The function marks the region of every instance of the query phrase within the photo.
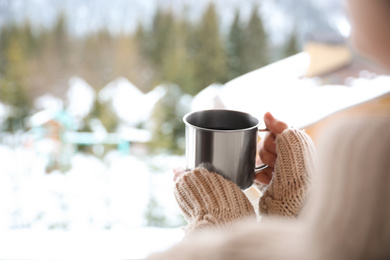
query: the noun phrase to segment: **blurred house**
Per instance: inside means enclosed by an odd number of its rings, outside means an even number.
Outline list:
[[[212,84],[200,92],[193,98],[191,106],[191,110],[194,111],[209,109],[211,108],[220,109],[224,108],[224,105],[221,100],[219,96],[219,94],[222,89],[223,85],[219,84]]]
[[[98,92],[98,98],[101,102],[110,103],[116,115],[127,125],[134,126],[143,123],[148,120],[154,107],[158,100],[164,96],[166,92],[164,86],[161,85],[156,87],[152,90],[145,94],[139,90],[140,89],[124,77],[119,77],[109,83],[102,89]]]
[[[140,91],[139,88],[127,79],[123,77],[118,77],[118,78],[110,82],[98,92],[97,99],[101,102],[109,105],[109,106],[118,118],[118,126],[115,132],[109,135],[113,136],[111,140],[117,139],[121,140],[118,146],[120,150],[125,151],[126,146],[125,143],[131,145],[133,153],[142,154],[147,153],[146,144],[151,141],[152,135],[150,128],[152,111],[157,103],[167,92],[165,85],[160,85],[154,88],[146,94]]]
[[[74,119],[67,111],[63,110],[54,111],[49,109],[45,109],[35,114],[29,119],[29,125],[30,129],[28,132],[32,135],[32,139],[34,143],[33,147],[36,149],[37,154],[46,160],[46,171],[49,172],[54,169],[67,170],[70,165],[70,159],[71,155],[74,151],[74,147],[64,144],[64,134],[69,131],[73,131],[75,128]]]
[[[348,81],[352,78],[372,78],[378,75],[386,75],[387,72],[382,68],[367,60],[354,54],[348,45],[345,39],[332,36],[320,35],[316,36],[311,36],[309,41],[305,45],[304,51],[310,55],[310,63],[304,76],[305,78],[319,77],[321,80],[323,85],[327,84],[338,85],[336,84],[348,85]]]
[[[341,116],[351,116],[365,114],[380,116],[390,116],[390,76],[386,75],[384,70],[352,53],[345,42],[335,40],[331,41],[325,38],[315,39],[308,42],[304,51],[292,56],[251,72],[243,75],[227,83],[222,87],[216,89],[213,85],[198,94],[194,99],[200,104],[202,98],[207,106],[193,106],[193,110],[217,108],[223,108],[244,111],[252,114],[261,120],[265,112],[270,111],[277,117],[296,127],[305,129],[314,138],[321,129],[328,123]],[[205,92],[210,94],[205,98]]]
[[[107,146],[116,147],[119,152],[127,155],[130,151],[130,143],[135,153],[142,153],[145,149],[145,144],[151,140],[150,130],[137,128],[137,124],[150,120],[150,114],[156,103],[165,93],[165,89],[162,85],[155,88],[147,94],[142,93],[136,86],[124,78],[119,78],[110,83],[96,94],[94,89],[80,77],[72,77],[69,81],[69,87],[67,92],[65,105],[62,100],[51,95],[45,95],[36,99],[34,103],[39,112],[31,116],[29,123],[30,130],[28,132],[32,137],[33,146],[41,157],[45,158],[48,172],[54,169],[67,170],[70,165],[70,158],[79,149],[87,149],[99,156],[103,155]],[[106,109],[112,109],[117,121],[116,130],[111,132],[106,129],[100,120],[99,115],[94,115],[94,104],[97,101],[110,105]],[[83,130],[87,124],[90,130]]]
[[[305,45],[305,51],[309,54],[310,58],[310,62],[309,66],[306,71],[305,77],[309,78],[314,77],[325,75],[332,75],[339,70],[349,65],[352,61],[352,54],[350,50],[346,44],[344,39],[338,37],[320,34],[321,35],[312,35]],[[343,82],[332,82],[332,84],[338,84]]]
[[[390,91],[386,90],[386,86],[389,87],[390,83],[389,77],[381,77],[381,75],[387,75],[386,71],[377,65],[361,57],[354,55],[344,40],[331,37],[325,37],[314,37],[306,44],[305,51],[311,56],[310,64],[304,76],[308,78],[315,77],[320,78],[323,85],[341,85],[359,88],[373,88],[377,85],[385,87],[384,91],[375,96],[366,95],[366,97],[362,96],[354,105],[347,106],[323,119],[305,127],[307,131],[314,139],[321,130],[328,124],[341,117],[349,117],[362,115],[379,116],[390,116]],[[361,79],[357,83],[355,79]]]
[[[66,100],[66,109],[68,112],[74,119],[78,127],[82,124],[83,119],[91,112],[96,96],[95,90],[83,79],[79,77],[74,76],[69,79],[68,83],[69,87],[66,94],[67,99]]]
[[[0,102],[0,122],[1,124],[4,120],[5,121],[7,114],[6,110],[6,106]]]

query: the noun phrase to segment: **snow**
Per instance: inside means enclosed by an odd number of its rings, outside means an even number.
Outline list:
[[[125,78],[124,77],[120,77],[111,82],[100,91],[98,97],[100,101],[105,102],[106,102],[117,99],[116,103],[117,102],[120,103],[121,102],[126,103],[128,99],[128,98],[135,99],[140,98],[144,95],[143,94],[137,87]]]
[[[134,228],[129,230],[110,230],[82,231],[73,232],[63,231],[28,231],[22,230],[1,232],[0,237],[0,243],[2,247],[0,254],[0,259],[97,259],[141,259],[145,258],[153,252],[165,250],[181,240],[184,233],[180,228],[171,229],[153,228]]]
[[[51,94],[46,94],[34,100],[34,107],[39,110],[50,110],[55,111],[62,110],[63,108],[63,101],[59,98],[56,97]]]
[[[165,93],[164,86],[159,86],[155,88],[147,94],[142,93],[138,88],[124,77],[119,77],[105,86],[103,89],[101,89],[98,95],[99,100],[103,102],[111,102],[114,112],[123,120],[127,123],[133,126],[148,119],[156,103]]]
[[[122,155],[115,151],[109,152],[102,160],[90,155],[75,153],[71,161],[71,169],[64,173],[57,171],[45,174],[46,158],[32,148],[17,147],[13,149],[0,144],[0,156],[2,160],[0,167],[0,242],[2,246],[0,258],[34,258],[63,259],[86,258],[90,259],[113,258],[127,259],[142,258],[156,250],[163,250],[177,242],[184,236],[179,227],[183,223],[177,218],[181,214],[173,194],[173,185],[171,169],[184,164],[184,157],[166,155],[139,157],[131,155]],[[157,199],[168,225],[175,228],[156,228],[146,226],[145,214],[149,200],[152,196]]]
[[[97,134],[99,135],[103,135],[107,133],[107,131],[106,129],[100,120],[95,118],[91,118],[93,119],[90,119],[89,124],[90,127],[92,132]]]
[[[314,123],[327,116],[333,113],[378,97],[390,92],[390,76],[380,75],[375,77],[371,75],[367,78],[353,78],[349,79],[348,85],[321,85],[318,79],[314,78],[306,78],[302,77],[309,65],[310,59],[307,53],[304,52],[239,77],[225,84],[218,94],[222,102],[227,109],[239,110],[252,114],[261,120],[265,112],[269,111],[273,113],[275,117],[287,122],[295,127],[302,128]]]
[[[223,105],[222,102],[218,96],[223,86],[222,84],[212,84],[197,94],[193,99],[191,107],[191,110],[194,111],[204,110],[218,108],[222,108]]]
[[[0,123],[4,121],[7,116],[7,110],[5,105],[0,102]]]
[[[158,85],[158,86],[154,88],[145,95],[145,103],[153,107],[158,101],[160,99],[166,94],[167,90],[166,91],[166,87],[163,83],[162,85]]]
[[[36,113],[29,118],[28,123],[29,127],[34,127],[41,126],[51,120],[55,118],[57,112],[56,110],[46,109]]]
[[[80,120],[87,116],[91,110],[95,99],[95,95],[96,95],[94,90],[86,81],[81,78],[77,77],[73,77],[69,79],[69,88],[67,94],[67,111],[74,117],[79,120]]]

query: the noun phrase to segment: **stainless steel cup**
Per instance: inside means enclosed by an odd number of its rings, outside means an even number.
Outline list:
[[[188,169],[192,169],[202,165],[211,170],[220,174],[238,185],[241,189],[245,189],[249,187],[253,184],[255,172],[268,166],[255,167],[259,120],[249,114],[237,111],[227,110],[204,110],[190,113],[184,116],[183,120],[186,125],[186,163]]]

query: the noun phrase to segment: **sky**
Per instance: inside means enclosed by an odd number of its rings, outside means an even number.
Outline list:
[[[107,1],[103,0],[69,0],[65,1],[55,0],[1,0],[0,5],[0,26],[11,21],[22,22],[28,19],[36,28],[52,26],[58,14],[62,11],[68,18],[69,30],[76,35],[83,35],[106,26],[111,33],[130,32],[134,31],[140,21],[146,26],[150,25],[156,9],[160,7],[172,10],[178,14],[188,17],[194,21],[198,20],[210,1],[214,3],[219,14],[221,29],[227,31],[234,17],[236,8],[239,8],[243,23],[250,15],[253,4],[257,4],[264,18],[266,27],[271,31],[271,36],[277,42],[282,40],[283,36],[295,26],[304,34],[314,29],[339,31],[346,36],[349,32],[348,23],[345,16],[343,1],[337,0],[248,0],[244,1],[236,0],[114,0]]]

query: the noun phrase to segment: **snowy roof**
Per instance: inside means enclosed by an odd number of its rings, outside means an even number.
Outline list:
[[[121,119],[130,124],[134,125],[149,118],[149,116],[157,101],[165,94],[165,90],[163,86],[158,86],[148,93],[146,95],[142,92],[133,84],[124,77],[119,77],[107,85],[99,92],[98,97],[100,101],[107,102],[111,102],[114,111]]]
[[[317,78],[303,78],[310,62],[310,57],[307,53],[303,52],[290,57],[249,73],[241,76],[227,83],[220,90],[218,94],[224,106],[228,109],[238,110],[250,113],[261,120],[265,112],[270,111],[277,117],[296,127],[305,127],[335,112],[370,100],[390,92],[390,76],[378,76],[374,78],[361,78],[351,79],[348,85],[321,85]]]
[[[72,77],[69,81],[69,88],[67,94],[67,110],[74,118],[81,119],[87,116],[91,110],[95,99],[95,95],[96,95],[94,90],[86,81],[81,78],[77,77]]]
[[[222,102],[218,96],[223,86],[222,84],[212,84],[200,92],[193,98],[191,106],[191,110],[194,111],[210,109],[219,108],[224,108]]]
[[[39,110],[44,110],[48,109],[56,111],[64,109],[63,108],[63,101],[59,98],[56,97],[51,94],[46,94],[42,96],[41,96],[34,100],[34,106]]]
[[[167,91],[165,85],[159,85],[153,89],[146,94],[145,97],[145,103],[151,106],[154,106],[158,101],[160,99],[165,95]]]
[[[6,118],[7,114],[7,110],[5,105],[0,102],[0,122],[1,122]]]
[[[34,127],[41,126],[51,120],[55,119],[55,118],[57,111],[49,109],[47,109],[38,112],[31,116],[28,121],[28,125],[31,127]]]
[[[129,97],[134,98],[138,98],[144,95],[143,94],[133,83],[132,83],[127,79],[123,77],[118,77],[118,78],[107,84],[99,93],[98,97],[100,101],[107,102],[117,98],[118,103],[119,101],[123,101],[128,102],[127,98]]]
[[[73,116],[72,118],[67,111],[63,110],[46,109],[38,112],[31,116],[27,122],[28,126],[31,127],[37,127],[42,126],[52,120],[54,120],[59,123],[64,127],[68,129],[75,129],[76,127]]]

